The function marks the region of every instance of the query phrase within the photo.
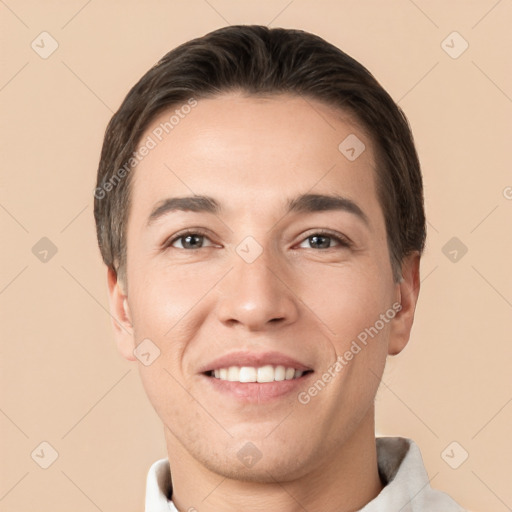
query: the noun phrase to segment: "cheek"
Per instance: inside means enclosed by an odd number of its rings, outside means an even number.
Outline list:
[[[141,375],[146,387],[157,390],[160,384],[167,389],[186,384],[183,380],[187,372],[187,362],[186,355],[208,313],[206,304],[211,304],[212,293],[208,294],[218,279],[213,280],[203,273],[202,278],[179,269],[158,269],[148,265],[144,271],[133,277],[130,283],[130,308],[133,313],[132,317],[135,343],[139,344],[142,340],[150,339],[156,346],[160,356],[149,366],[141,368]],[[171,382],[161,382],[163,377]],[[172,380],[174,376],[178,382]]]
[[[391,306],[391,295],[387,280],[377,268],[362,267],[358,268],[348,267],[335,272],[332,267],[321,272],[317,272],[314,280],[304,281],[301,296],[310,309],[326,327],[326,332],[333,341],[337,349],[341,349],[366,329],[371,327]]]
[[[139,331],[139,335],[152,335],[160,339],[176,339],[176,334],[186,322],[188,314],[201,299],[208,288],[208,283],[196,276],[187,276],[182,272],[172,269],[160,270],[150,265],[146,265],[143,272],[133,278],[133,285],[130,289],[130,300],[133,305],[134,317],[134,328]]]
[[[161,273],[153,273],[149,270],[142,273],[143,277],[138,280],[132,279],[130,291],[131,308],[133,312],[133,325],[136,344],[150,340],[149,351],[158,355],[149,365],[145,365],[143,358],[138,365],[141,381],[148,397],[158,415],[165,421],[170,417],[180,418],[180,410],[190,397],[185,390],[187,384],[184,380],[182,369],[183,356],[191,333],[190,318],[199,293],[175,279],[163,278]]]

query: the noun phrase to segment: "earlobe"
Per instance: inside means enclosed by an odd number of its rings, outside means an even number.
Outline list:
[[[388,355],[396,355],[402,351],[408,343],[413,323],[415,310],[418,298],[420,286],[419,272],[420,258],[420,254],[416,251],[404,259],[402,266],[402,280],[396,285],[398,288],[398,296],[397,301],[401,303],[401,308],[392,321],[388,350]]]
[[[108,267],[107,278],[110,312],[112,320],[117,347],[122,356],[128,360],[135,361],[136,359],[133,353],[135,346],[131,314],[128,303],[128,298],[124,290],[125,288],[118,278],[114,269]]]

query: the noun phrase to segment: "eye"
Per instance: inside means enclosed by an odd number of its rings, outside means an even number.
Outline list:
[[[178,234],[165,242],[164,247],[172,247],[180,249],[199,249],[205,247],[204,243],[205,239],[211,242],[204,232],[197,230],[189,230]],[[180,243],[181,247],[174,245],[178,242]],[[215,244],[211,243],[206,246],[212,246]]]
[[[347,238],[340,234],[336,234],[326,231],[320,230],[322,231],[315,232],[308,236],[300,245],[302,248],[304,243],[309,243],[313,246],[312,248],[326,249],[330,249],[334,248],[331,244],[332,240],[336,242],[336,246],[347,248],[351,247],[352,244]]]
[[[197,229],[181,232],[169,239],[164,244],[164,248],[172,247],[177,249],[194,250],[206,247],[211,247],[215,246],[204,232]],[[321,230],[313,233],[306,238],[299,246],[305,248],[303,243],[310,243],[312,249],[320,249],[325,250],[337,247],[348,248],[353,245],[347,238],[340,234],[335,234],[329,231]],[[205,241],[209,242],[205,246]]]

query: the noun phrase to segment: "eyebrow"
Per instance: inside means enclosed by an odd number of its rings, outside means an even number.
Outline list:
[[[286,214],[291,213],[313,213],[323,211],[345,211],[355,215],[368,226],[370,225],[368,217],[358,205],[351,199],[335,194],[302,194],[294,198],[288,199],[286,209]],[[202,195],[196,195],[192,196],[167,198],[157,204],[149,216],[147,222],[148,226],[158,219],[171,212],[176,211],[187,211],[211,213],[217,215],[222,211],[222,207],[218,201],[211,197]]]

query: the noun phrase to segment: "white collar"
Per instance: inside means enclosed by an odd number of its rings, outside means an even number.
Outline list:
[[[419,448],[411,439],[399,437],[376,437],[378,467],[381,477],[387,484],[375,499],[362,508],[359,512],[379,512],[388,511],[413,512],[421,512],[441,509],[445,512],[464,512],[466,511],[446,494],[431,488],[426,470],[424,466]],[[150,468],[147,477],[145,512],[178,512],[172,502],[167,496],[172,496],[172,486],[169,462],[167,458],[156,461]]]

